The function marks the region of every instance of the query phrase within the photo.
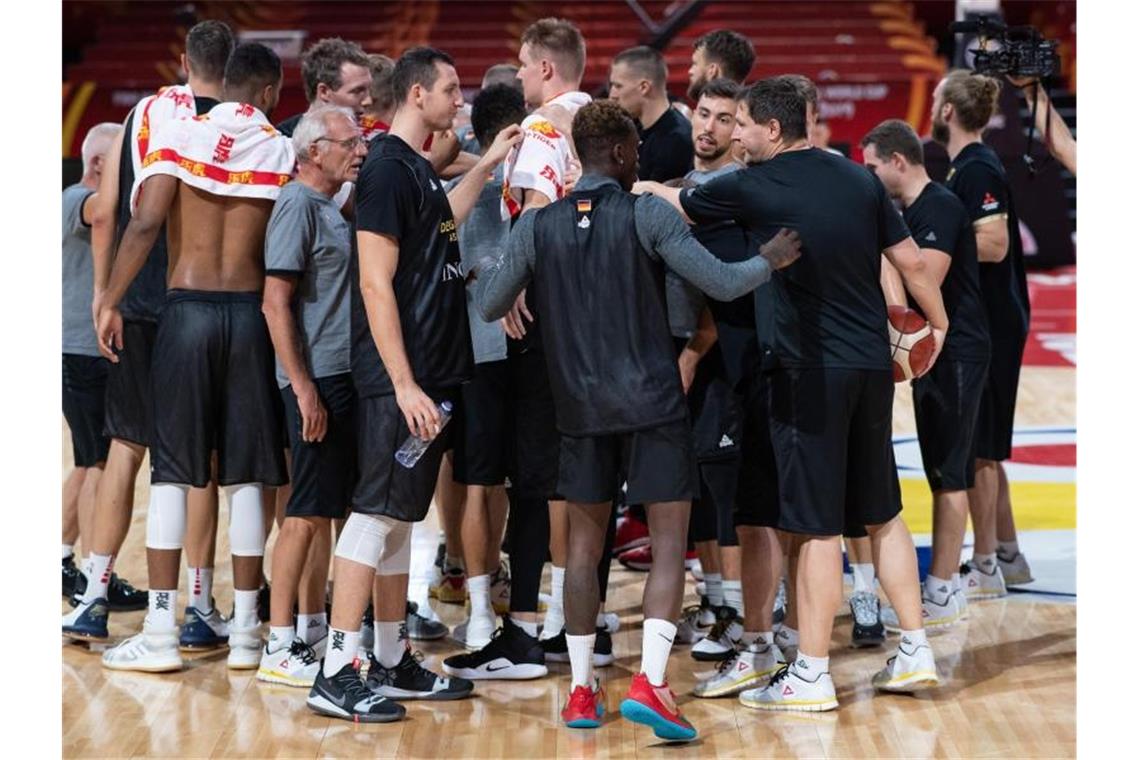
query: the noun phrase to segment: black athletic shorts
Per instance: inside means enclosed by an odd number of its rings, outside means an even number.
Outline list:
[[[275,487],[287,483],[282,436],[275,412],[277,392],[272,346],[262,313],[260,293],[171,290],[159,319],[151,372],[154,419],[151,483],[180,483],[203,488],[210,480],[211,452],[217,450],[219,486],[254,482]]]
[[[893,453],[891,436],[894,387],[891,371],[829,368],[783,368],[769,374],[771,439],[776,460],[779,489],[777,528],[793,533],[839,537],[847,524],[874,525],[887,522],[902,510]]]
[[[151,390],[151,362],[156,338],[157,326],[156,322],[123,319],[123,349],[117,352],[119,362],[109,366],[107,379],[103,431],[107,437],[149,447],[152,438],[153,408]]]
[[[452,422],[445,427],[410,470],[395,461],[395,453],[411,435],[394,394],[387,394],[357,399],[357,445],[359,474],[352,497],[352,510],[366,514],[387,516],[406,522],[417,522],[424,519],[431,503],[443,454],[448,449],[448,440],[453,433]],[[454,404],[459,395],[458,387],[445,391],[423,390],[438,404],[447,399]]]
[[[695,517],[690,521],[692,541],[716,540],[719,546],[737,546],[738,542],[735,531],[734,514],[740,464],[739,456],[709,461],[698,462],[700,495],[693,500],[692,510]]]
[[[71,432],[74,463],[75,467],[86,468],[106,461],[110,441],[102,432],[105,413],[105,401],[109,361],[100,356],[62,354],[62,401],[63,413]]]
[[[779,492],[776,463],[769,424],[769,376],[756,366],[753,372],[744,376],[738,386],[743,416],[742,446],[734,516],[735,525],[776,528],[779,515]]]
[[[454,428],[452,439],[454,445],[453,466],[453,481],[466,485],[487,486],[503,485],[507,477],[508,439],[511,432],[510,403],[510,371],[507,360],[476,364],[473,379],[461,386],[462,400],[458,414],[451,424]]]
[[[629,503],[645,503],[692,500],[697,492],[698,473],[689,421],[685,419],[653,428],[626,433],[582,437],[562,436],[559,463],[558,491],[569,501],[584,503],[610,502],[619,495],[622,482],[626,483],[625,499]]]
[[[1008,460],[1011,454],[1016,402],[1022,358],[1025,342],[1025,338],[1011,346],[994,343],[985,384],[981,395],[976,432],[976,458],[994,461]]]
[[[513,430],[511,437],[512,446],[508,472],[514,494],[519,498],[549,500],[558,498],[560,435],[556,427],[554,399],[548,376],[545,358],[541,351],[533,350],[509,356],[507,360],[510,372]]]
[[[938,360],[929,373],[913,382],[913,394],[917,431],[925,473],[932,490],[964,490],[974,487],[975,433],[979,407],[988,372],[986,364],[961,362],[943,357]]]
[[[286,507],[286,516],[344,519],[351,500],[356,477],[356,407],[354,387],[350,373],[315,379],[317,392],[326,411],[327,429],[321,442],[305,442],[302,438],[302,416],[292,386],[280,390],[291,451],[291,494]]]

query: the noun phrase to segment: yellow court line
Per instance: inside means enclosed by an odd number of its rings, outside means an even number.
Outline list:
[[[62,127],[62,155],[67,157],[72,144],[80,121],[90,100],[96,90],[96,83],[92,81],[85,81],[77,88],[65,115]]]
[[[1010,484],[1012,502],[1015,520],[1018,530],[1076,530],[1076,483],[1019,483],[1015,482]],[[912,533],[931,533],[933,525],[931,509],[931,492],[925,480],[907,478],[900,480],[903,502],[903,517]]]

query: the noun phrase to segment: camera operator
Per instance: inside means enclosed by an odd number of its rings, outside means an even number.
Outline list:
[[[969,492],[970,511],[974,529],[974,557],[963,567],[962,582],[968,601],[1005,596],[1007,583],[1017,585],[1033,580],[1026,560],[1018,549],[1009,500],[1008,482],[1001,463],[1010,457],[1020,366],[1029,328],[1029,300],[1018,221],[1005,170],[996,152],[981,141],[983,132],[998,107],[999,80],[964,70],[953,70],[935,88],[932,115],[932,138],[946,147],[951,163],[946,184],[966,206],[975,232],[982,297],[990,327],[992,354],[976,427],[975,486]],[[998,522],[1003,522],[1005,540],[998,540]]]
[[[1072,174],[1076,175],[1076,140],[1060,115],[1054,107],[1043,84],[1038,79],[1009,76],[1009,81],[1016,87],[1020,89],[1031,112],[1036,105],[1035,118],[1035,127],[1043,143],[1052,156],[1066,169]]]

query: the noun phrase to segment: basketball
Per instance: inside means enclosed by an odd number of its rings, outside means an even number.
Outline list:
[[[915,375],[925,367],[935,347],[934,337],[928,322],[917,312],[905,306],[888,306],[888,329],[892,355],[893,373],[895,382],[913,379]]]

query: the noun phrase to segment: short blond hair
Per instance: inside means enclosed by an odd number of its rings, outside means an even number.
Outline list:
[[[522,34],[521,43],[540,49],[554,62],[556,71],[566,80],[577,81],[583,76],[586,60],[586,43],[578,27],[569,20],[547,17],[532,23]]]

